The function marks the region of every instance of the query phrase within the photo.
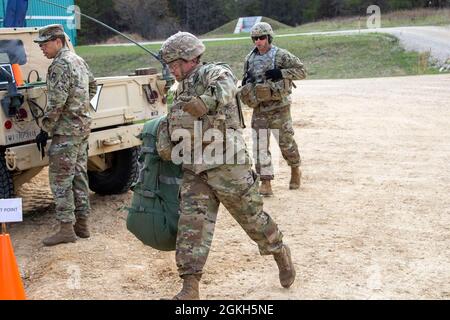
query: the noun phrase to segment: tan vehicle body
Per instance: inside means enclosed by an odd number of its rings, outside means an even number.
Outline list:
[[[118,155],[119,151],[139,146],[141,141],[136,137],[141,131],[145,121],[164,114],[167,110],[164,101],[164,92],[166,83],[156,71],[151,70],[150,74],[115,77],[97,78],[98,90],[97,96],[91,101],[92,131],[89,140],[89,155],[88,168],[91,174],[109,172],[116,161],[111,160]],[[38,28],[19,28],[15,29],[3,28],[0,32],[0,41],[21,40],[27,56],[27,63],[20,66],[23,76],[26,81],[25,85],[17,88],[18,93],[24,96],[24,101],[17,116],[10,117],[4,109],[0,110],[0,148],[5,160],[0,162],[0,196],[5,197],[9,196],[8,192],[3,192],[7,185],[1,166],[6,166],[15,190],[21,185],[27,182],[48,164],[48,157],[41,158],[34,139],[40,130],[34,115],[41,115],[46,106],[46,89],[45,79],[48,67],[52,63],[42,53],[38,45],[33,42],[38,33]],[[0,89],[0,101],[8,94],[8,89]],[[37,81],[37,73],[31,70],[36,70],[42,80]],[[101,190],[92,191],[108,194]],[[69,41],[69,49],[74,50]],[[47,141],[47,149],[51,142]]]

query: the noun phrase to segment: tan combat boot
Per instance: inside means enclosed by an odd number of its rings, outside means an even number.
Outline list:
[[[275,260],[278,266],[280,283],[284,288],[288,288],[291,286],[295,279],[296,274],[294,266],[292,262],[290,250],[287,245],[283,245],[282,249],[281,249],[280,253],[274,254]]]
[[[43,240],[43,244],[46,246],[53,246],[58,244],[65,243],[76,242],[77,238],[73,228],[72,222],[68,222],[70,223],[61,223],[60,226],[60,230],[55,234]]]
[[[294,189],[299,189],[301,182],[301,172],[299,168],[300,167],[291,167],[291,179],[289,185],[289,189],[293,190]]]
[[[199,281],[201,277],[200,275],[184,275],[183,277],[182,275],[183,282],[183,286],[180,292],[175,296],[174,296],[172,300],[199,300]]]
[[[273,192],[271,186],[271,181],[269,180],[262,180],[261,183],[261,185],[259,189],[259,193],[263,196],[272,196],[273,194]]]
[[[81,217],[77,217],[76,222],[74,226],[74,230],[76,235],[81,238],[88,238],[90,237],[90,233],[89,231],[87,221],[88,223],[88,217],[86,216],[79,216]]]

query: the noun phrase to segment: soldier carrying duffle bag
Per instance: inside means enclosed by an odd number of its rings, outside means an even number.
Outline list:
[[[141,167],[139,178],[137,182],[132,189],[134,193],[133,194],[131,206],[128,210],[127,225],[127,229],[146,245],[162,251],[170,251],[175,249],[179,215],[179,192],[183,174],[181,165],[176,165],[170,161],[164,161],[158,154],[156,146],[157,140],[157,132],[160,125],[164,122],[165,116],[150,120],[145,124],[140,137],[143,142],[142,149],[142,153],[139,159]]]

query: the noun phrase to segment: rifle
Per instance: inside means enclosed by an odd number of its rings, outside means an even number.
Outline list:
[[[238,110],[240,123],[242,127],[243,128],[245,129],[246,128],[245,121],[243,114],[242,109],[240,98],[240,92],[238,92],[235,97],[236,98],[236,102]]]
[[[246,67],[242,82],[242,86],[246,85],[248,83],[254,83],[256,82],[256,78],[254,76],[249,70],[249,61],[247,61],[246,66]]]

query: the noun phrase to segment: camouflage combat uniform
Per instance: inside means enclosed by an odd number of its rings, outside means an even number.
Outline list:
[[[237,91],[236,79],[227,65],[221,64],[204,64],[196,67],[183,81],[179,82],[177,90],[174,95],[174,102],[168,117],[168,125],[159,126],[157,149],[160,155],[167,154],[167,147],[170,143],[171,128],[180,112],[174,109],[180,102],[185,101],[192,97],[200,97],[207,107],[207,114],[201,118],[204,123],[216,123],[218,128],[229,129],[237,135],[237,139],[225,134],[224,145],[228,140],[235,150],[242,150],[244,159],[243,164],[233,162],[209,164],[203,163],[183,163],[184,175],[181,187],[181,201],[180,205],[181,213],[179,221],[176,248],[176,261],[180,276],[191,275],[201,275],[212,243],[215,224],[220,203],[222,203],[249,236],[253,240],[258,244],[259,250],[262,255],[277,254],[283,249],[282,234],[273,220],[263,209],[263,201],[258,192],[258,179],[251,167],[251,161],[244,144],[243,149],[239,149],[238,144],[243,142],[239,133],[240,125],[238,109],[236,104],[235,95]],[[192,117],[192,123],[185,123],[185,128],[191,128],[196,119]],[[222,159],[227,160],[225,154]]]
[[[259,129],[277,129],[279,134],[276,138],[278,139],[280,149],[283,157],[291,167],[299,167],[301,162],[297,144],[294,139],[294,133],[290,109],[291,104],[290,89],[289,90],[289,95],[283,96],[280,100],[263,102],[254,108],[252,118],[252,127],[257,133],[254,143],[256,147],[256,167],[257,171],[261,176],[261,180],[271,180],[274,178],[273,169],[269,147],[270,135],[270,130],[264,130],[259,133]],[[305,78],[305,71],[302,62],[297,57],[285,50],[272,45],[271,49],[263,55],[259,54],[257,47],[246,57],[245,66],[245,74],[250,74],[256,83],[261,83],[265,82],[265,71],[276,68],[281,69],[283,79],[290,80],[300,80]],[[267,150],[260,150],[260,145],[267,146]]]
[[[52,142],[49,151],[49,174],[50,186],[55,199],[57,220],[64,223],[75,221],[75,217],[87,216],[90,208],[89,201],[89,193],[87,172],[88,138],[90,131],[91,118],[89,114],[90,102],[96,92],[96,84],[92,74],[84,60],[66,48],[62,48],[59,52],[48,69],[47,79],[48,97],[48,105],[42,121],[42,128],[52,134]]]

